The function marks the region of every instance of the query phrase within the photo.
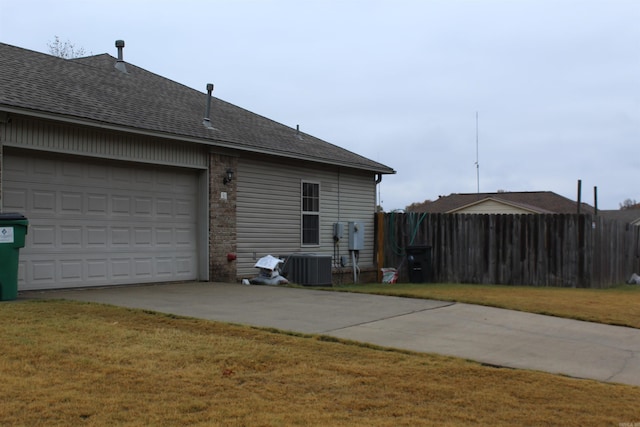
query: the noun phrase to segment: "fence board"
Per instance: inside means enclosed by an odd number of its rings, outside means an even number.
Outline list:
[[[439,282],[573,287],[606,287],[625,282],[632,273],[640,273],[640,228],[584,214],[512,215],[397,213],[386,213],[379,225],[385,229],[380,235],[382,267],[398,267],[401,280],[408,280],[405,250],[407,246],[418,245],[431,246],[430,278]]]

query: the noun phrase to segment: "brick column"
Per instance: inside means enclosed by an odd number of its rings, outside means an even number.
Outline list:
[[[210,260],[209,265],[210,281],[227,282],[235,282],[237,275],[236,260],[228,260],[228,254],[235,255],[237,250],[236,218],[237,196],[237,169],[238,159],[235,157],[212,153],[209,162],[209,248]],[[234,172],[232,181],[226,184],[222,183],[228,168]]]

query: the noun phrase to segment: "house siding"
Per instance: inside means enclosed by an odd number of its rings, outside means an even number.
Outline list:
[[[360,267],[371,267],[373,263],[375,188],[373,174],[351,172],[344,169],[327,167],[321,169],[307,164],[245,157],[239,160],[237,186],[237,273],[239,278],[255,276],[256,272],[254,265],[256,260],[266,255],[283,256],[293,253],[309,253],[334,256],[334,266],[338,266],[339,258],[343,255],[350,259],[348,248],[348,221],[359,221],[365,227],[365,248],[360,253]],[[320,184],[320,246],[302,246],[301,241],[301,181],[316,182]],[[344,224],[343,238],[338,246],[334,246],[333,225],[336,221]]]
[[[375,192],[374,173],[304,162],[279,159],[271,156],[264,157],[212,152],[201,146],[99,129],[93,129],[12,114],[10,123],[0,124],[0,151],[26,154],[28,150],[101,159],[183,167],[200,170],[198,217],[207,219],[200,222],[198,236],[208,236],[199,243],[200,280],[231,281],[255,275],[256,270],[253,266],[258,258],[268,254],[283,256],[293,253],[310,253],[333,256],[334,267],[339,267],[341,255],[345,257],[349,268],[352,259],[348,247],[348,221],[358,221],[365,226],[365,249],[360,251],[359,266],[365,268],[373,266]],[[301,243],[301,181],[320,183],[320,245],[304,247]],[[343,237],[338,246],[333,244],[333,225],[336,221],[343,224]],[[234,181],[226,185],[221,182],[227,167],[235,171]],[[2,202],[2,162],[0,162],[0,207]]]
[[[138,135],[120,133],[113,131],[95,130],[79,126],[67,125],[45,120],[34,120],[18,115],[12,114],[10,124],[1,127],[2,131],[1,137],[5,147],[14,147],[39,150],[67,154],[80,155],[114,160],[133,161],[145,163],[202,169],[207,169],[207,151],[201,146],[194,144],[180,143]]]

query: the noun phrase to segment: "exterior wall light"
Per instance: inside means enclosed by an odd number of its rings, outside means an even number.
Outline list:
[[[234,172],[233,171],[232,169],[228,168],[223,179],[223,184],[226,185],[232,181]]]

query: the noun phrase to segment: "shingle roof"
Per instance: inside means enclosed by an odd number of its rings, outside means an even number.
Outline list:
[[[600,215],[608,219],[615,220],[627,224],[640,224],[640,209],[622,209],[620,210],[605,210],[599,211]]]
[[[531,211],[535,213],[577,213],[577,207],[576,202],[552,192],[548,191],[535,191],[531,192],[508,192],[486,193],[454,193],[447,196],[441,196],[436,201],[412,205],[411,211],[419,212],[442,213],[448,213],[467,206],[489,199],[503,202],[510,205],[515,205]],[[585,203],[581,203],[581,213],[594,213],[594,208]]]
[[[62,120],[80,121],[89,125],[106,125],[129,131],[150,133],[178,140],[184,140],[211,145],[331,164],[386,174],[396,172],[389,167],[297,130],[213,97],[211,101],[211,121],[214,131],[203,126],[207,94],[193,89],[128,63],[126,74],[115,69],[116,58],[106,54],[68,60],[0,43],[0,110],[15,111],[27,114],[39,114]]]

